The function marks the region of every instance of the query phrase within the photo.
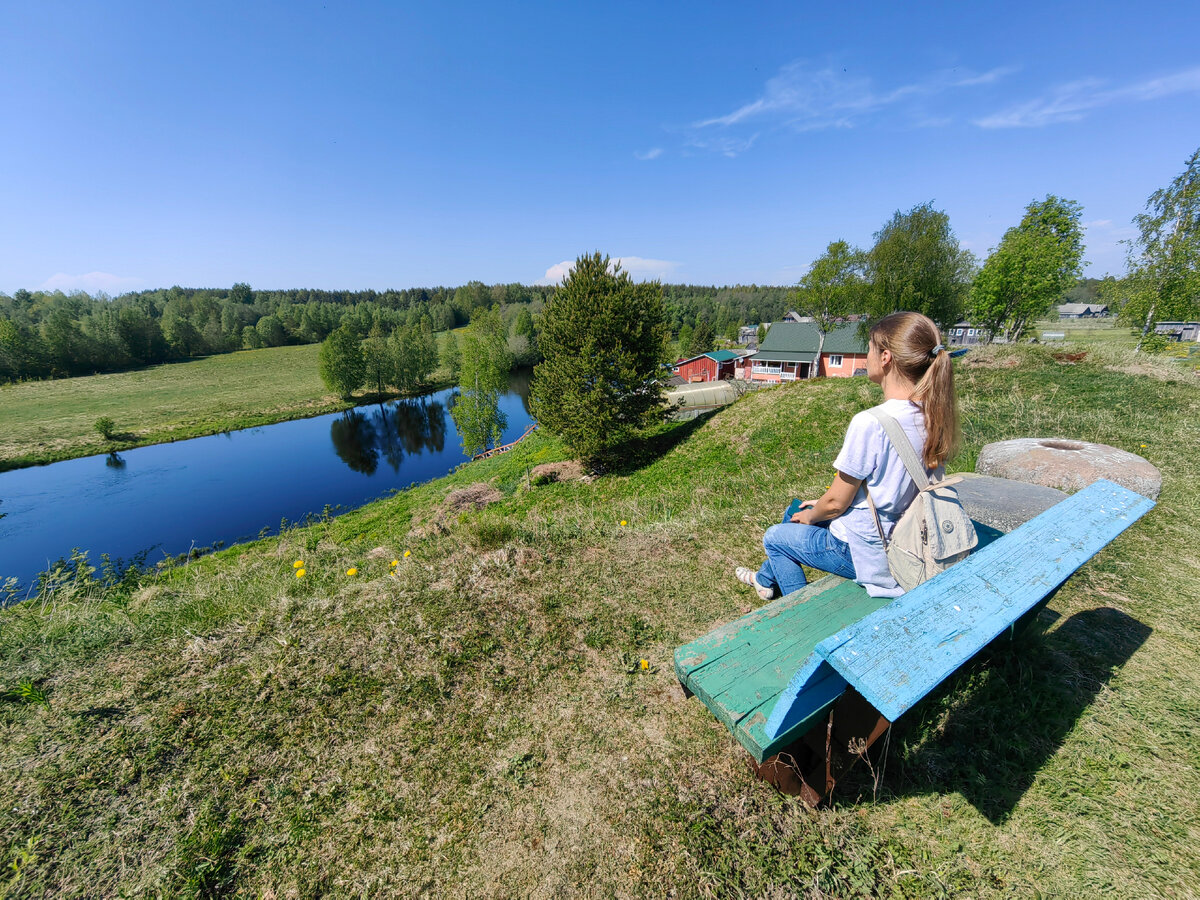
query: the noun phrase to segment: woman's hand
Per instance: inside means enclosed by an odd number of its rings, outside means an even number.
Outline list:
[[[806,500],[801,503],[799,511],[790,516],[793,523],[806,524],[813,524],[809,520],[812,510],[816,506],[817,500]]]

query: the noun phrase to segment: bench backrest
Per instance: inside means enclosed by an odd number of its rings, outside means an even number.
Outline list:
[[[1155,505],[1152,500],[1103,479],[1059,503],[934,578],[820,642],[777,701],[764,728],[767,737],[774,737],[809,715],[808,707],[821,697],[807,697],[810,685],[827,684],[831,670],[851,685],[887,719],[893,722],[948,676],[1059,587],[1078,568]]]

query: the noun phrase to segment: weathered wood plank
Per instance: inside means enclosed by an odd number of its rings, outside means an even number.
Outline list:
[[[811,658],[817,642],[890,601],[885,598],[871,598],[861,586],[837,576],[827,576],[788,596],[775,601],[700,638],[675,650],[675,671],[681,683],[695,694],[761,763],[766,748],[783,745],[773,738],[768,738],[763,729],[781,691],[796,672]],[[824,687],[830,703],[845,687],[845,682],[835,674],[837,685]]]
[[[852,685],[886,718],[892,722],[1063,582],[1084,563],[1156,504],[1152,501],[1109,481],[1099,481],[1046,511],[945,572],[821,642],[815,651]]]

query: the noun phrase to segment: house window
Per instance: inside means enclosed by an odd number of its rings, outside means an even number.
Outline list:
[[[969,329],[968,330],[968,336],[975,336],[976,334],[976,330],[975,328],[971,328]]]
[[[839,354],[832,354],[829,358],[829,363],[830,367],[841,367],[843,363],[843,356]]]

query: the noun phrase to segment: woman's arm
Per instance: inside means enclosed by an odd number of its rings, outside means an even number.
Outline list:
[[[838,470],[834,481],[822,497],[814,501],[804,501],[800,510],[791,517],[791,522],[803,524],[813,524],[838,517],[848,509],[856,495],[863,479],[854,479]]]

